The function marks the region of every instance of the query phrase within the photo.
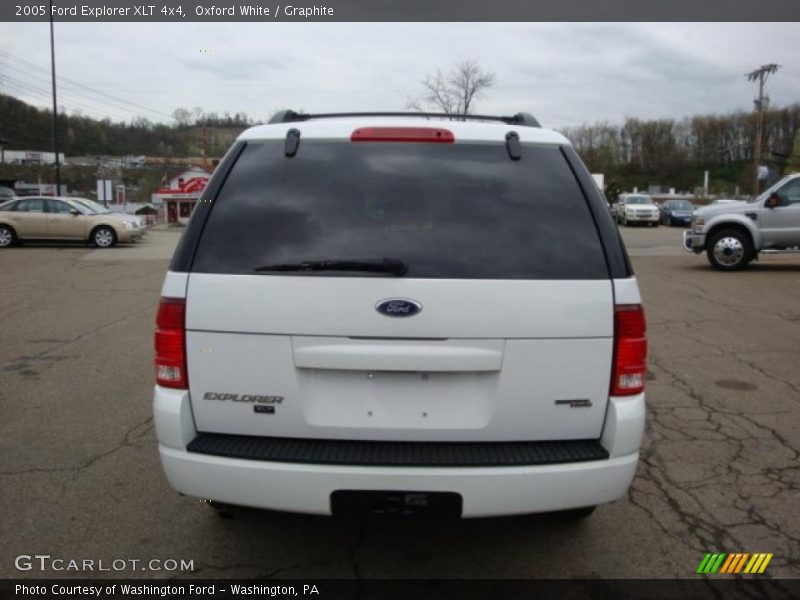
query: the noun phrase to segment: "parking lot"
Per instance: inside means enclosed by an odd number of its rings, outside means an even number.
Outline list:
[[[588,521],[572,525],[542,515],[454,522],[348,522],[320,517],[253,511],[222,519],[195,499],[178,496],[168,488],[159,463],[151,418],[152,330],[161,283],[179,232],[155,229],[138,245],[101,250],[78,246],[27,246],[0,251],[0,441],[3,456],[0,475],[2,577],[89,576],[93,573],[16,571],[13,558],[21,554],[45,554],[66,559],[193,560],[193,572],[131,571],[96,573],[100,576],[280,577],[285,578],[364,577],[511,578],[542,577],[691,577],[706,552],[767,552],[775,554],[764,576],[800,578],[800,254],[764,256],[746,272],[727,274],[712,271],[704,257],[682,252],[679,228],[623,228],[645,303],[649,329],[648,427],[638,474],[626,499],[599,508]]]

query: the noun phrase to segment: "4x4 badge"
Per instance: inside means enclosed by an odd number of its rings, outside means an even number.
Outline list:
[[[395,298],[397,299],[387,299],[379,301],[375,307],[378,312],[389,317],[408,317],[418,314],[422,309],[422,305],[414,300]]]

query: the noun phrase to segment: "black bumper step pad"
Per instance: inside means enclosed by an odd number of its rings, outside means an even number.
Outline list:
[[[249,436],[209,433],[200,433],[187,446],[188,452],[232,458],[277,462],[351,466],[411,467],[498,467],[528,466],[592,461],[608,459],[609,455],[597,440],[514,442],[417,442],[337,440]]]

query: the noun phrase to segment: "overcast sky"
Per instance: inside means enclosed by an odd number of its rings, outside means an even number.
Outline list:
[[[234,113],[242,111],[261,121],[276,109],[288,107],[310,111],[405,110],[407,99],[420,94],[423,76],[464,59],[474,59],[497,76],[495,85],[478,101],[476,112],[498,113],[531,112],[547,127],[561,127],[601,121],[621,123],[627,115],[643,118],[679,118],[696,114],[752,109],[756,85],[747,81],[745,73],[765,63],[781,63],[782,69],[768,81],[768,93],[774,106],[800,101],[800,23],[693,23],[620,24],[494,23],[298,23],[183,23],[133,24],[56,23],[57,74],[66,79],[59,90],[59,103],[72,113],[77,109],[90,116],[129,120],[137,115],[167,122],[176,107]],[[49,29],[47,23],[0,23],[0,91],[44,107],[49,101]]]

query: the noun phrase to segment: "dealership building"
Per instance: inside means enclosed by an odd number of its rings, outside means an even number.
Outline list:
[[[165,178],[162,186],[151,195],[151,203],[161,208],[165,222],[185,225],[193,212],[194,208],[207,184],[211,173],[198,166],[194,166]]]

